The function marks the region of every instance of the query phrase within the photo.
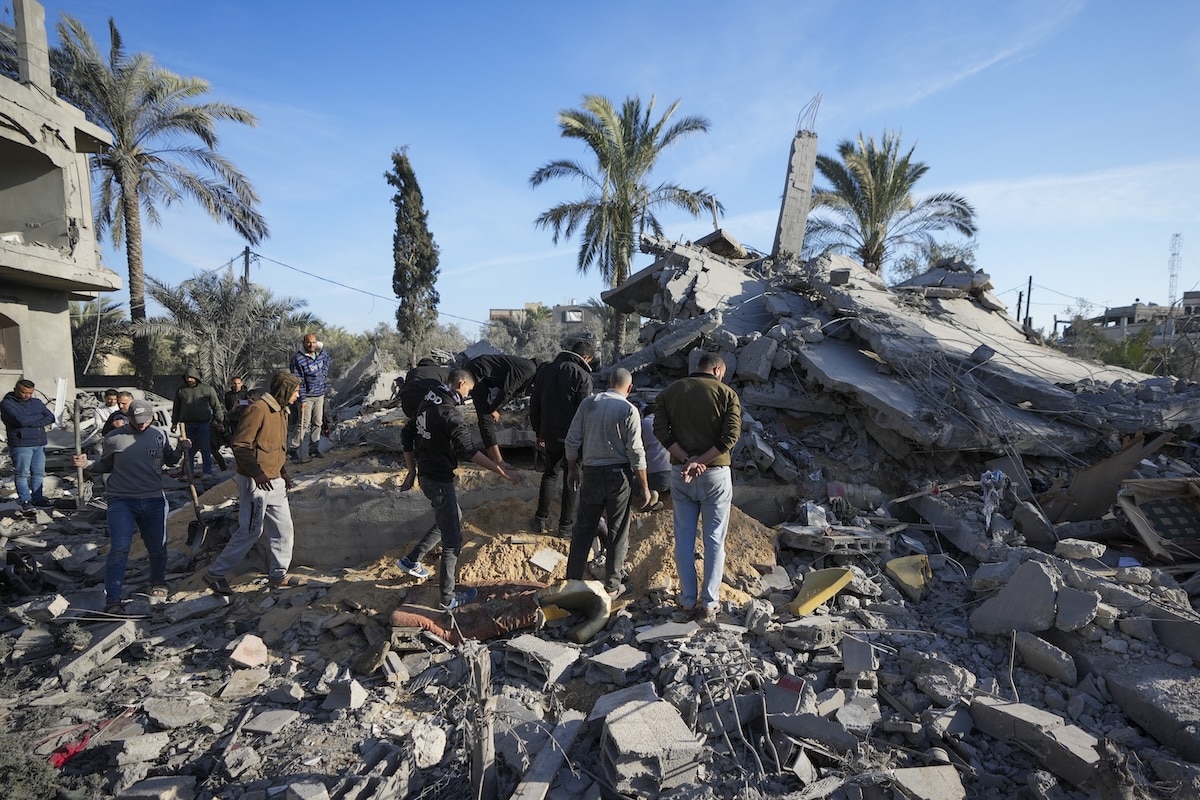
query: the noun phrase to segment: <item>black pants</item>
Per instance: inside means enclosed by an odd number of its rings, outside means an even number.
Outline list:
[[[608,529],[605,586],[610,591],[620,588],[623,577],[623,568],[628,548],[632,493],[632,474],[628,466],[605,466],[601,467],[582,467],[582,483],[579,493],[579,512],[573,533],[566,571],[566,579],[583,579],[597,529],[602,515],[606,516]]]
[[[545,440],[545,466],[541,480],[538,505],[536,513],[537,518],[545,522],[549,520],[550,508],[555,487],[565,469],[565,442],[561,440]],[[562,481],[560,514],[558,528],[560,532],[570,532],[574,529],[579,502],[579,495],[564,477]]]

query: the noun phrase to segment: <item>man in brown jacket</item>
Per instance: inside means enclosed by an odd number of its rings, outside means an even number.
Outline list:
[[[288,574],[293,548],[293,528],[287,494],[292,482],[286,470],[287,452],[287,409],[299,396],[299,379],[288,372],[277,372],[272,380],[270,392],[245,409],[233,438],[232,447],[237,467],[235,480],[239,493],[239,528],[205,574],[204,581],[218,594],[232,594],[232,589],[226,576],[246,555],[266,529],[269,539],[270,565],[268,579],[272,586],[302,585],[306,579]]]

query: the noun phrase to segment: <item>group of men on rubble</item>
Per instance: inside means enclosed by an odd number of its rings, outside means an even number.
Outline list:
[[[406,377],[400,389],[401,407],[408,418],[401,438],[408,473],[400,489],[407,492],[418,479],[435,512],[435,525],[396,566],[420,580],[433,574],[420,561],[441,544],[440,597],[443,608],[454,609],[475,599],[475,589],[456,590],[456,566],[462,543],[461,514],[455,494],[454,473],[459,460],[469,460],[518,484],[518,471],[503,461],[495,430],[501,404],[527,391],[531,394],[530,419],[544,463],[537,509],[530,526],[537,534],[547,532],[553,497],[563,470],[558,533],[571,540],[566,579],[583,579],[598,536],[604,549],[605,588],[613,599],[623,594],[631,515],[635,501],[640,508],[654,508],[659,494],[669,490],[673,499],[676,567],[680,582],[678,618],[712,622],[717,614],[732,493],[730,452],[740,436],[741,414],[739,397],[724,381],[725,361],[718,353],[703,353],[694,372],[665,388],[645,416],[627,399],[634,386],[631,373],[622,367],[610,370],[605,391],[593,393],[592,374],[594,347],[583,339],[546,364],[508,355],[482,355],[451,371],[431,360],[420,362]],[[476,448],[459,408],[469,397],[474,403],[483,448]],[[695,564],[698,533],[702,536],[704,569],[701,581]]]

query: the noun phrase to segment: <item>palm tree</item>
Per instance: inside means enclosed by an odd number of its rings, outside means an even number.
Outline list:
[[[885,131],[879,144],[871,137],[864,140],[861,132],[854,143],[844,139],[837,147],[840,160],[826,155],[817,155],[816,169],[832,187],[815,189],[812,204],[814,209],[829,209],[829,215],[809,218],[806,235],[805,249],[852,253],[869,269],[878,274],[897,245],[934,242],[931,232],[952,229],[970,238],[976,231],[974,208],[962,196],[952,193],[939,193],[918,201],[912,195],[913,186],[929,170],[926,164],[912,160],[913,148],[901,156],[899,134],[893,135]]]
[[[148,277],[148,290],[151,297],[166,310],[166,314],[131,325],[135,340],[150,341],[151,337],[168,337],[173,344],[171,351],[181,358],[177,368],[187,365],[196,367],[206,382],[222,387],[235,375],[267,374],[285,368],[301,333],[321,324],[309,312],[300,312],[306,301],[289,297],[276,297],[267,289],[256,284],[246,284],[231,275],[206,274],[173,287]]]
[[[128,329],[130,323],[125,319],[120,303],[98,298],[90,301],[71,301],[69,305],[73,357],[77,376],[86,375],[92,367],[106,356],[128,351],[129,342]]]
[[[705,208],[721,208],[712,193],[685,189],[671,182],[651,187],[646,180],[663,151],[681,137],[709,130],[709,120],[698,116],[686,116],[667,126],[681,102],[675,101],[657,121],[651,121],[655,103],[654,96],[644,108],[639,97],[626,98],[619,112],[606,97],[587,95],[580,109],[563,110],[557,117],[562,137],[582,140],[594,154],[597,163],[590,168],[574,160],[554,160],[535,170],[529,181],[534,188],[553,178],[578,179],[587,193],[581,200],[557,204],[535,219],[536,226],[553,230],[553,241],[582,232],[576,267],[584,275],[594,266],[608,285],[614,287],[627,280],[633,254],[643,231],[662,236],[662,228],[653,210],[662,204],[682,208],[697,217]],[[624,314],[618,315],[612,333],[617,354],[624,352]]]
[[[158,66],[148,54],[127,55],[113,19],[109,21],[111,49],[106,59],[79,21],[65,14],[57,26],[68,71],[56,80],[56,89],[112,135],[113,145],[91,159],[96,179],[96,224],[98,235],[110,230],[114,245],[125,247],[128,266],[131,322],[138,323],[146,319],[142,240],[143,216],[152,224],[160,224],[158,208],[186,198],[199,204],[216,219],[228,223],[252,245],[268,236],[267,224],[256,208],[259,198],[246,177],[217,150],[216,121],[228,120],[253,126],[258,122],[248,111],[223,103],[194,101],[209,91],[209,83],[201,78],[179,76]],[[141,383],[147,387],[153,377],[149,340],[134,338],[134,364]]]

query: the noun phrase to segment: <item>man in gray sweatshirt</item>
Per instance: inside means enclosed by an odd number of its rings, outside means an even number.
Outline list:
[[[90,474],[108,473],[106,492],[108,505],[107,518],[110,540],[105,572],[106,612],[116,614],[122,612],[123,585],[129,551],[135,527],[139,530],[149,556],[150,586],[147,592],[152,599],[166,599],[168,595],[166,580],[167,555],[166,538],[166,518],[168,507],[162,484],[162,467],[175,465],[192,444],[187,438],[180,438],[176,447],[172,447],[165,431],[150,426],[155,416],[153,408],[146,401],[134,400],[129,407],[130,424],[117,428],[104,438],[102,458],[98,461],[89,463],[85,454],[73,456],[73,467],[85,467]]]

